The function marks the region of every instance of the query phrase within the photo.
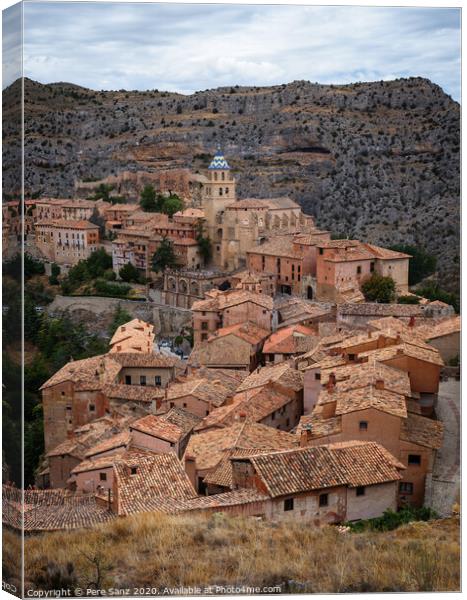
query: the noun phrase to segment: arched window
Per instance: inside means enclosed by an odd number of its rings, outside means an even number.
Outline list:
[[[228,195],[229,193],[229,188],[227,188],[229,187],[225,188],[225,194]]]
[[[222,196],[223,194],[223,189],[221,188],[219,188],[219,195]]]
[[[225,174],[223,171],[221,174],[222,181],[226,180],[225,179]]]

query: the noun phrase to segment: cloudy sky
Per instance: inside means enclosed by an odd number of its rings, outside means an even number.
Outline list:
[[[302,79],[324,83],[339,83],[421,76],[431,79],[457,100],[460,96],[460,13],[459,9],[313,6],[233,5],[171,5],[116,3],[41,3],[25,3],[24,39],[24,61],[25,75],[41,82],[68,81],[95,89],[153,89],[177,91],[184,93],[225,85],[270,85]]]

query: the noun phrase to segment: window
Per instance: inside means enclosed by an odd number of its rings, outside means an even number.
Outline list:
[[[201,329],[203,330],[207,330],[208,328],[208,322],[206,321],[202,321],[201,325]]]
[[[131,375],[126,375],[125,378],[125,384],[129,385],[133,384],[132,383]]]
[[[315,373],[315,380],[321,380],[321,374],[319,373]]]
[[[170,402],[170,407],[173,408],[174,406],[174,402]]]
[[[161,386],[161,376],[156,375],[155,378],[155,385],[157,386]]]
[[[328,494],[320,494],[319,497],[319,507],[324,507],[328,506]]]
[[[222,196],[223,194],[223,189],[221,188],[219,188],[219,195]]]
[[[360,421],[359,424],[359,430],[362,431],[367,431],[368,429],[368,422],[366,421]]]
[[[405,482],[400,482],[399,486],[399,490],[400,494],[405,494],[409,495],[413,494],[413,483]]]
[[[207,340],[208,336],[208,334],[207,333],[203,333],[201,336],[201,340],[203,341]]]
[[[288,498],[284,500],[284,511],[290,511],[294,509],[294,498]]]
[[[408,465],[418,465],[418,467],[421,463],[421,456],[417,454],[409,454],[408,457]]]
[[[322,249],[324,248],[319,248],[319,254],[322,255],[323,255],[324,250]]]
[[[95,410],[95,406],[94,404],[90,404],[89,406],[89,410],[90,412],[94,412]]]
[[[146,386],[146,377],[145,375],[141,375],[140,378],[140,385],[142,386]]]
[[[362,271],[361,266],[357,266],[357,274],[361,274]]]
[[[131,467],[130,471],[131,473],[131,475],[133,475],[137,474],[137,467]]]
[[[275,418],[275,414],[276,416],[275,410],[271,415],[271,419],[274,420]]]
[[[290,420],[288,417],[286,420],[286,427],[289,427],[290,425]]]
[[[363,486],[358,486],[356,489],[356,496],[364,496],[365,494],[365,487]]]
[[[107,479],[107,474],[102,472],[101,472],[99,476],[101,482],[102,481],[106,481]]]
[[[373,262],[371,262],[370,265],[370,272],[374,272],[375,267],[375,263]]]
[[[187,403],[183,403],[183,408],[187,408]]]

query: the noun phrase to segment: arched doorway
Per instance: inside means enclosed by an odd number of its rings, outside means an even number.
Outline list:
[[[307,299],[312,300],[313,298],[313,288],[310,286],[308,286],[307,289]]]

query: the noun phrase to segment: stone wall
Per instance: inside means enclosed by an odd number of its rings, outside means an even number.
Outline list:
[[[48,306],[47,313],[53,316],[62,316],[66,315],[75,323],[92,323],[93,331],[105,335],[113,319],[115,312],[119,306],[128,312],[132,317],[141,319],[154,325],[156,335],[168,337],[176,336],[184,327],[191,326],[191,312],[178,308],[160,305],[145,301],[121,300],[123,299],[89,296],[63,296],[57,295],[52,303]]]

